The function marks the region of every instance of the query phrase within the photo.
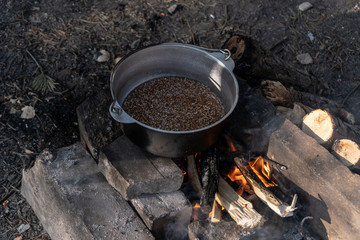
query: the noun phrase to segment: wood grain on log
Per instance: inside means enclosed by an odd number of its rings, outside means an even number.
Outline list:
[[[248,201],[239,196],[225,180],[219,177],[219,186],[218,191],[215,195],[215,199],[219,204],[225,208],[230,215],[237,223],[239,225],[245,228],[253,228],[259,225],[263,222],[263,218],[257,211],[253,209],[253,205]]]
[[[331,145],[331,144],[335,139],[335,125],[333,117],[326,111],[324,111],[320,109],[317,109],[308,114],[303,118],[302,129],[305,133],[317,140],[318,143],[326,147],[332,146]]]
[[[334,142],[334,143],[332,147],[332,153],[346,166],[350,167],[357,164],[359,162],[360,158],[360,149],[359,145],[355,142],[351,140],[347,139],[339,139]]]
[[[213,223],[220,222],[222,217],[222,207],[218,202],[214,200],[212,209],[211,213],[211,217],[210,221]]]
[[[200,195],[202,191],[202,189],[198,174],[194,157],[195,156],[191,155],[187,157],[187,173],[189,181],[191,184],[196,193]]]
[[[287,106],[288,107],[297,102],[302,103],[305,111],[307,107],[308,108],[316,109],[317,108],[325,109],[332,114],[338,117],[344,121],[350,124],[355,124],[355,118],[353,114],[344,109],[341,105],[336,102],[326,98],[305,92],[297,91],[293,89],[287,89],[282,83],[278,81],[264,80],[262,83],[262,92],[268,100],[269,100],[275,105]]]

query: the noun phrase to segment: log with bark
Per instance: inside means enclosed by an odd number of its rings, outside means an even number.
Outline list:
[[[262,83],[262,92],[268,100],[269,100],[276,106],[278,105],[288,107],[292,106],[295,103],[301,103],[304,110],[308,112],[312,109],[316,109],[318,108],[325,109],[332,114],[337,117],[350,124],[355,124],[355,118],[353,114],[344,109],[341,105],[336,102],[326,98],[309,93],[305,92],[297,91],[293,89],[287,89],[282,83],[278,81],[264,80]]]
[[[277,214],[282,217],[289,217],[293,215],[293,213],[296,209],[297,195],[295,194],[292,201],[291,205],[286,204],[278,198],[268,189],[262,184],[260,179],[253,173],[246,168],[247,161],[244,158],[236,157],[235,156],[234,161],[243,175],[258,197]]]
[[[310,136],[316,139],[320,144],[329,149],[332,145],[336,139],[348,138],[357,142],[360,140],[360,126],[356,125],[352,125],[348,124],[337,118],[333,116],[328,112],[320,109],[317,109],[304,116],[302,126],[302,130]]]
[[[224,43],[223,48],[231,50],[231,58],[235,61],[235,67],[234,72],[239,76],[245,79],[251,80],[256,79],[278,79],[291,85],[296,86],[302,89],[305,89],[309,87],[313,81],[313,76],[305,70],[299,69],[289,63],[282,60],[272,53],[271,49],[267,50],[254,40],[248,37],[240,35],[235,35],[230,38]]]
[[[349,167],[351,167],[360,163],[360,149],[359,145],[355,142],[351,140],[347,139],[339,139],[334,142],[334,143],[332,147],[332,153],[345,165]]]
[[[235,221],[239,225],[245,228],[253,228],[263,223],[263,219],[261,215],[254,209],[252,203],[239,196],[225,180],[219,177],[219,186],[218,191],[215,195],[215,201],[225,208],[230,215]]]

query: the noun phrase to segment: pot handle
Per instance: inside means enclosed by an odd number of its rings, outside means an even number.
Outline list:
[[[227,68],[231,71],[233,71],[235,64],[232,58],[231,59],[231,54],[230,50],[226,49],[214,49],[201,47],[195,46],[200,49],[208,52],[208,53],[216,58],[222,62],[225,66]]]
[[[121,123],[129,124],[135,122],[134,119],[129,116],[121,107],[115,99],[114,102],[111,103],[109,110],[110,114],[112,117],[112,118]]]

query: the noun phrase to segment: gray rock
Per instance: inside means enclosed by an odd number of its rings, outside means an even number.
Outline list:
[[[110,53],[103,49],[101,50],[97,53],[94,56],[94,57],[96,61],[102,63],[100,62],[105,62],[109,61],[110,57]]]
[[[187,228],[190,223],[192,212],[192,207],[189,201],[181,191],[176,191],[174,192],[157,194],[147,195],[142,196],[132,199],[131,202],[144,222],[147,226],[152,232],[157,239],[169,239],[168,234],[180,236],[183,232],[187,233]],[[178,239],[184,239],[179,237]]]
[[[170,6],[167,10],[169,14],[174,14],[176,12],[178,5],[176,4],[174,4]]]
[[[313,60],[309,53],[305,53],[301,54],[298,54],[296,57],[296,58],[301,64],[305,65],[312,64],[313,62]]]
[[[20,234],[23,233],[29,229],[30,229],[30,225],[28,224],[21,224],[17,229],[17,230]]]
[[[141,149],[133,143],[124,135],[105,147],[104,146],[99,156],[99,168],[106,178],[109,183],[127,200],[137,197],[143,194],[150,194],[175,191],[180,188],[183,181],[183,176],[182,172],[176,164],[171,159],[167,158],[158,157],[148,153]]]
[[[306,11],[314,6],[309,2],[305,2],[301,3],[298,7],[298,9],[302,12]]]
[[[48,158],[51,156],[55,156],[46,151],[39,155],[33,167],[29,170],[23,172],[21,192],[27,201],[31,206],[47,232],[53,240],[60,239],[131,239],[153,239],[152,235],[137,215],[119,193],[108,184],[106,180],[98,170],[95,162],[82,146],[79,142],[71,146],[60,149],[56,152],[56,157]]]

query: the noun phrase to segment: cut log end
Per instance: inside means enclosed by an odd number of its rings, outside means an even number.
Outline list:
[[[334,129],[335,127],[333,117],[326,111],[320,109],[316,109],[308,114],[303,118],[302,127],[302,129],[305,133],[314,138],[322,145],[327,144],[332,140],[334,133]]]
[[[335,141],[332,147],[333,154],[345,165],[348,167],[350,167],[358,163],[360,159],[360,149],[359,145],[355,142],[351,140],[347,139],[341,139]]]

